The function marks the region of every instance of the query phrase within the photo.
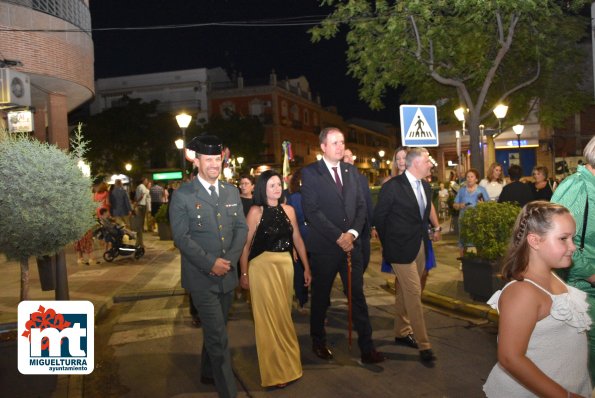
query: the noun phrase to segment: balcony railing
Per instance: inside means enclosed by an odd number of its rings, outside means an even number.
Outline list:
[[[0,2],[10,3],[29,8],[55,17],[66,21],[79,28],[89,35],[91,35],[91,19],[89,9],[83,0],[0,0]]]

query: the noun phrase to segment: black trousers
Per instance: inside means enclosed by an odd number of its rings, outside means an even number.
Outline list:
[[[326,332],[324,326],[332,286],[338,272],[346,289],[348,284],[347,273],[347,257],[345,253],[338,254],[311,253],[312,289],[312,295],[310,325],[310,333],[314,343],[321,343],[326,344]],[[369,318],[368,309],[363,290],[363,274],[361,249],[358,244],[352,252],[352,305],[353,325],[358,334],[358,345],[362,353],[367,353],[374,349],[372,338],[372,330]]]

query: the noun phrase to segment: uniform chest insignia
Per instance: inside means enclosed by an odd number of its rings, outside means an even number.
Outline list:
[[[196,202],[195,204],[195,208],[198,209],[202,208],[200,207],[202,206],[200,202]]]

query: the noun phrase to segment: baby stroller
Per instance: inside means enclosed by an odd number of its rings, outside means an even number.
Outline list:
[[[104,252],[103,257],[107,262],[112,262],[117,256],[128,256],[133,255],[135,259],[140,259],[145,253],[145,249],[142,247],[137,245],[123,244],[123,238],[126,234],[123,227],[108,220],[100,220],[100,226],[96,232],[96,237],[105,241],[111,244],[110,248]],[[134,239],[134,236],[129,236],[133,239]]]

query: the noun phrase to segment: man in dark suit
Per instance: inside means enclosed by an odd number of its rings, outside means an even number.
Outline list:
[[[373,214],[373,206],[368,179],[365,175],[359,173],[360,186],[366,203],[366,221],[359,239],[361,241],[363,261],[363,272],[367,269],[370,260],[371,252],[371,247],[370,243],[371,235],[371,226]],[[354,166],[354,157],[352,151],[349,149],[345,149],[343,161]]]
[[[340,274],[344,287],[348,284],[347,263],[347,253],[351,253],[352,265],[352,298],[354,326],[358,334],[358,343],[363,363],[377,363],[384,360],[383,355],[375,350],[372,340],[372,330],[369,318],[367,305],[363,291],[363,273],[361,243],[357,238],[362,232],[366,218],[366,206],[359,181],[359,173],[354,166],[342,162],[345,149],[344,135],[338,128],[330,127],[322,130],[319,139],[323,155],[321,160],[302,169],[302,204],[309,231],[306,241],[307,250],[311,255],[312,282],[311,325],[310,333],[313,340],[313,351],[318,357],[328,360],[334,357],[327,345],[324,325],[331,291],[336,275]]]
[[[503,187],[501,194],[498,199],[498,203],[508,202],[517,203],[522,207],[527,203],[534,200],[534,195],[530,186],[519,181],[523,172],[521,167],[517,165],[511,165],[508,170],[508,174],[511,182]]]
[[[424,235],[428,234],[431,205],[431,186],[424,178],[429,174],[432,164],[429,159],[429,152],[424,148],[411,148],[406,157],[407,169],[404,173],[391,179],[382,186],[374,212],[374,223],[383,247],[383,256],[390,263],[397,277],[395,312],[395,330],[401,333],[395,338],[395,342],[419,349],[421,362],[431,362],[435,360],[427,334],[421,300],[421,279],[425,266],[425,250],[423,242]]]
[[[220,397],[234,397],[238,394],[231,363],[226,325],[233,298],[233,292],[238,283],[236,267],[247,236],[247,227],[237,187],[217,180],[221,172],[222,156],[222,142],[216,137],[207,135],[194,138],[186,148],[197,153],[192,163],[198,168],[198,176],[176,190],[170,203],[170,220],[174,241],[181,253],[181,278],[182,286],[188,290],[201,318],[204,338],[202,351],[201,382],[208,384],[214,383]]]

